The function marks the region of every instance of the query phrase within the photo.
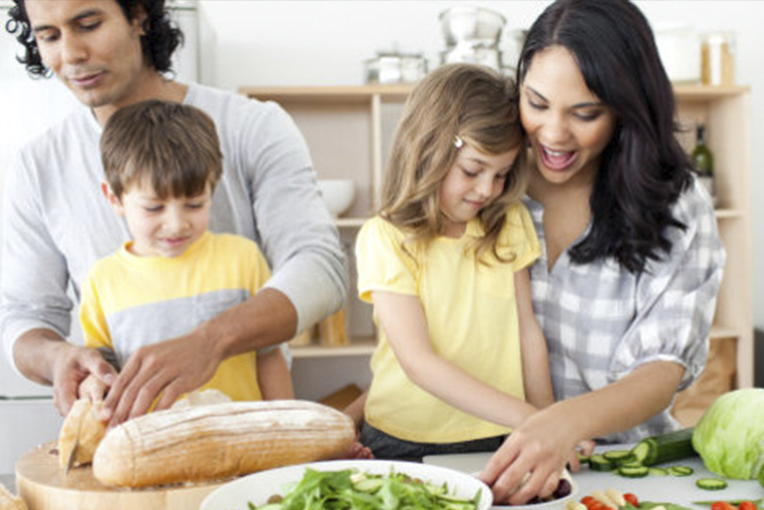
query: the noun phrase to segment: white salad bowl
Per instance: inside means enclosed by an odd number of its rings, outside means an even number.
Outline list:
[[[410,476],[435,485],[441,485],[445,483],[451,494],[457,498],[471,499],[480,494],[477,510],[487,510],[491,508],[492,494],[489,487],[479,480],[465,473],[447,468],[410,462],[375,460],[337,460],[294,465],[260,472],[245,476],[225,484],[209,494],[202,502],[200,510],[219,510],[248,509],[249,502],[258,507],[266,503],[272,495],[284,495],[295,484],[301,480],[306,469],[321,471],[335,471],[354,469],[362,473],[388,475],[392,472],[406,474]]]

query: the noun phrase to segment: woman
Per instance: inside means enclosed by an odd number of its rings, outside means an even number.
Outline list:
[[[690,161],[675,137],[675,108],[672,87],[661,64],[649,23],[629,0],[559,0],[550,5],[531,27],[518,64],[522,122],[531,142],[534,169],[526,203],[534,219],[544,253],[531,270],[535,313],[547,339],[556,403],[529,418],[511,434],[483,470],[482,479],[493,486],[495,498],[518,504],[537,494],[544,496],[551,494],[570,449],[587,437],[612,442],[631,442],[651,434],[678,428],[668,409],[676,392],[690,384],[703,368],[707,354],[707,340],[725,258],[709,196],[696,181]]]

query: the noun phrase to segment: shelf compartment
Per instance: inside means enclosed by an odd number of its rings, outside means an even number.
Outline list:
[[[376,347],[376,340],[372,337],[365,337],[363,338],[353,338],[349,345],[333,347],[324,346],[319,344],[295,347],[290,347],[290,352],[294,358],[308,358],[341,357],[366,356],[371,355]]]

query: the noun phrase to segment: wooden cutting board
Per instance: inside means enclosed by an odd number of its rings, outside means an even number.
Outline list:
[[[42,445],[21,457],[16,464],[16,482],[18,493],[25,501],[30,510],[181,510],[198,509],[205,496],[226,482],[183,486],[166,486],[138,489],[129,489],[107,486],[94,479],[90,465],[74,468],[66,476],[63,469],[59,467],[55,441]]]

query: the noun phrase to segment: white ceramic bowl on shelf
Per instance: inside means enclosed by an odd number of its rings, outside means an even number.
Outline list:
[[[318,179],[318,186],[326,207],[335,219],[345,213],[350,207],[355,197],[355,182],[351,179]]]

